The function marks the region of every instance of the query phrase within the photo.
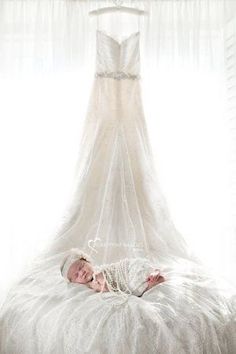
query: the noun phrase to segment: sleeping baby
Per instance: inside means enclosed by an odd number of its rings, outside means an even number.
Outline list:
[[[63,262],[61,269],[61,273],[68,282],[83,284],[92,289],[98,292],[105,292],[112,291],[132,294],[140,297],[144,292],[165,281],[164,277],[160,272],[160,270],[155,268],[146,258],[124,258],[117,262],[109,264],[105,264],[100,266],[93,266],[89,256],[77,249],[71,249],[70,253]]]

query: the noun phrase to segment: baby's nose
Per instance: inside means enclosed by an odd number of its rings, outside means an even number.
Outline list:
[[[87,272],[84,270],[80,270],[79,274],[81,275],[79,276],[85,276],[83,275]]]

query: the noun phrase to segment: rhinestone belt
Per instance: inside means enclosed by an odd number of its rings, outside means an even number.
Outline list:
[[[103,72],[97,72],[95,75],[95,77],[108,78],[112,78],[117,80],[126,79],[130,79],[135,80],[133,79],[138,79],[140,78],[139,75],[129,74],[131,73],[126,73],[122,71],[111,72],[105,71]]]

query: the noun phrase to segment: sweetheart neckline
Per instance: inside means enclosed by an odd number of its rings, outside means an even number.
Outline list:
[[[119,45],[120,46],[134,36],[136,36],[140,34],[140,31],[132,32],[132,33],[128,35],[129,36],[123,39],[124,40],[119,41],[110,35],[105,32],[106,31],[98,30],[97,28],[96,32],[99,33],[100,33],[105,36],[109,38]]]

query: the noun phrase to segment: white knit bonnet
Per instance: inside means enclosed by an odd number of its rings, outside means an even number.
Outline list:
[[[67,274],[69,269],[72,264],[73,263],[78,260],[83,258],[84,259],[89,262],[93,261],[92,260],[89,255],[77,248],[73,248],[69,250],[67,256],[64,258],[60,268],[61,272],[61,275],[65,278],[67,282],[70,282],[68,278],[67,279]]]

